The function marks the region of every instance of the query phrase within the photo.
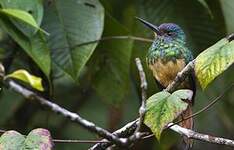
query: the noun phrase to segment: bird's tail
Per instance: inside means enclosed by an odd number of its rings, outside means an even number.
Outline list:
[[[193,118],[192,117],[188,119],[181,122],[180,125],[181,126],[188,129],[193,129],[193,124],[194,126],[193,122]],[[184,136],[183,139],[184,146],[183,146],[184,148],[182,149],[186,150],[190,150],[188,149],[192,148],[193,142],[193,140],[188,138]],[[193,105],[189,104],[187,109],[182,113],[181,117],[182,119],[187,118],[187,117],[192,115],[192,106]]]

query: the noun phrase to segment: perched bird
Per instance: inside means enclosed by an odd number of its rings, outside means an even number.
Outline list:
[[[159,26],[156,26],[140,18],[136,18],[152,30],[155,34],[155,38],[151,46],[148,51],[146,58],[147,63],[149,67],[152,72],[157,84],[160,89],[165,89],[175,78],[178,72],[182,70],[186,65],[190,61],[194,59],[191,52],[186,46],[186,38],[185,34],[181,28],[177,25],[173,23],[164,23]],[[181,117],[182,119],[192,115],[192,105],[194,104],[194,100],[196,89],[194,77],[194,73],[191,73],[186,80],[182,82],[180,86],[176,89],[191,89],[193,92],[193,96],[192,100],[184,100],[189,104],[187,109],[182,113]],[[191,118],[180,123],[181,126],[189,129],[193,129],[193,119]],[[185,148],[183,149],[188,149],[192,147],[192,140],[185,137],[182,138],[185,143]]]

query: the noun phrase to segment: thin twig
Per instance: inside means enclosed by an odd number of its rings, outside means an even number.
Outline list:
[[[143,123],[146,110],[146,101],[147,97],[146,93],[147,89],[147,83],[145,73],[142,66],[141,61],[139,58],[136,58],[135,60],[137,68],[138,68],[140,78],[141,82],[141,100],[142,98],[141,102],[142,101],[141,105],[139,109],[139,123],[135,131],[135,134],[139,132]]]
[[[91,44],[100,42],[101,41],[116,40],[121,40],[128,39],[137,41],[146,42],[153,42],[153,40],[151,39],[140,37],[133,36],[129,35],[130,36],[126,35],[128,36],[111,36],[103,37],[100,39],[95,40],[86,42],[80,44],[74,45],[70,47],[67,47],[55,48],[55,50],[57,49],[72,48],[70,49],[75,48]]]
[[[77,47],[86,45],[99,42],[102,41],[117,39],[121,40],[126,39],[134,40],[138,41],[147,42],[153,42],[153,40],[151,39],[140,37],[132,36],[128,35],[130,36],[113,36],[103,37],[100,39],[87,42],[77,45],[75,46]]]
[[[138,58],[136,58],[135,61],[139,74],[141,83],[141,105],[139,109],[139,120],[135,131],[128,139],[127,137],[127,141],[129,145],[129,146],[136,141],[145,135],[145,134],[140,132],[140,130],[143,124],[144,120],[144,118],[146,110],[146,105],[147,93],[146,95],[147,87],[147,83],[145,73],[143,69],[143,67],[140,59]]]
[[[69,140],[65,139],[67,140],[61,139],[53,139],[52,141],[56,143],[80,143],[87,144],[102,143],[108,143],[108,141],[96,140]]]

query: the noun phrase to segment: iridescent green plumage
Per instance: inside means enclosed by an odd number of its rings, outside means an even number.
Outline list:
[[[148,51],[147,58],[147,63],[149,64],[153,64],[158,58],[162,59],[166,62],[172,60],[181,59],[181,58],[185,59],[186,64],[187,63],[193,59],[193,57],[191,53],[185,45],[185,42],[177,40],[173,40],[165,41],[163,37],[157,37],[157,38],[153,43],[149,49]]]

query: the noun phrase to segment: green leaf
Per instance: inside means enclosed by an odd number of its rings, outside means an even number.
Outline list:
[[[1,19],[0,17],[0,22],[1,28],[9,34],[22,48],[34,61],[37,64],[47,77],[49,79],[50,72],[51,66],[50,52],[47,46],[47,44],[44,35],[43,35],[39,32],[35,35],[29,39],[24,35],[11,23],[9,19],[2,17]]]
[[[219,41],[215,44],[204,51],[199,55],[197,57],[195,63],[195,70],[196,76],[202,88],[205,89],[210,82],[212,81],[219,75],[227,69],[234,61],[234,41],[230,41],[226,38],[223,39]]]
[[[0,138],[0,149],[3,150],[23,150],[27,149],[40,150],[52,150],[53,144],[51,136],[49,131],[45,129],[40,128],[32,130],[25,139],[25,136],[15,131],[8,131],[3,134]]]
[[[37,29],[38,30],[39,30],[47,34],[49,33],[47,33],[39,27],[33,17],[28,13],[24,11],[15,9],[0,9],[0,13],[4,14],[10,17],[12,17],[21,21]]]
[[[188,90],[180,90],[171,94],[165,91],[160,92],[155,94],[149,98],[148,99],[146,105],[147,112],[146,113],[144,123],[149,127],[159,141],[162,132],[165,127],[171,122],[175,119],[187,108],[188,104],[185,102],[181,100],[181,98],[186,99],[188,99],[192,97],[192,91]]]
[[[1,0],[0,3],[4,9],[17,9],[22,10],[29,13],[31,15],[32,15],[35,20],[38,27],[40,26],[42,21],[43,15],[43,0],[7,0]],[[16,27],[27,36],[30,37],[31,37],[36,33],[37,29],[33,28],[30,26],[15,19],[11,19],[11,20]]]
[[[33,75],[29,74],[26,70],[21,69],[19,70],[18,70],[12,73],[7,75],[6,77],[9,78],[14,78],[22,81],[29,84],[31,86],[36,89],[40,91],[44,91],[44,89],[42,85],[42,79]]]
[[[19,150],[23,146],[25,138],[23,135],[15,131],[8,131],[4,133],[0,138],[0,149],[3,150]]]
[[[101,98],[103,100],[109,104],[117,106],[120,105],[127,93],[129,93],[130,73],[130,62],[132,50],[133,40],[110,40],[108,41],[101,42],[94,54],[92,61],[93,61],[91,65],[89,65],[89,69],[95,72],[93,79],[93,86],[97,93]],[[110,16],[106,15],[105,25],[104,36],[127,35],[128,31],[120,24]]]
[[[35,129],[30,132],[27,137],[25,141],[23,149],[27,149],[44,150],[51,150],[53,146],[53,144],[51,136],[49,131],[45,129],[39,128],[37,129]]]
[[[61,0],[52,1],[45,8],[45,14],[43,22],[43,26],[50,34],[48,41],[50,46],[52,50],[53,65],[61,69],[65,74],[69,75],[72,79],[77,80],[81,71],[89,59],[97,45],[97,43],[90,44],[81,46],[80,44],[91,41],[96,40],[100,38],[103,30],[104,24],[104,10],[102,6],[98,0],[71,0],[67,1]]]

